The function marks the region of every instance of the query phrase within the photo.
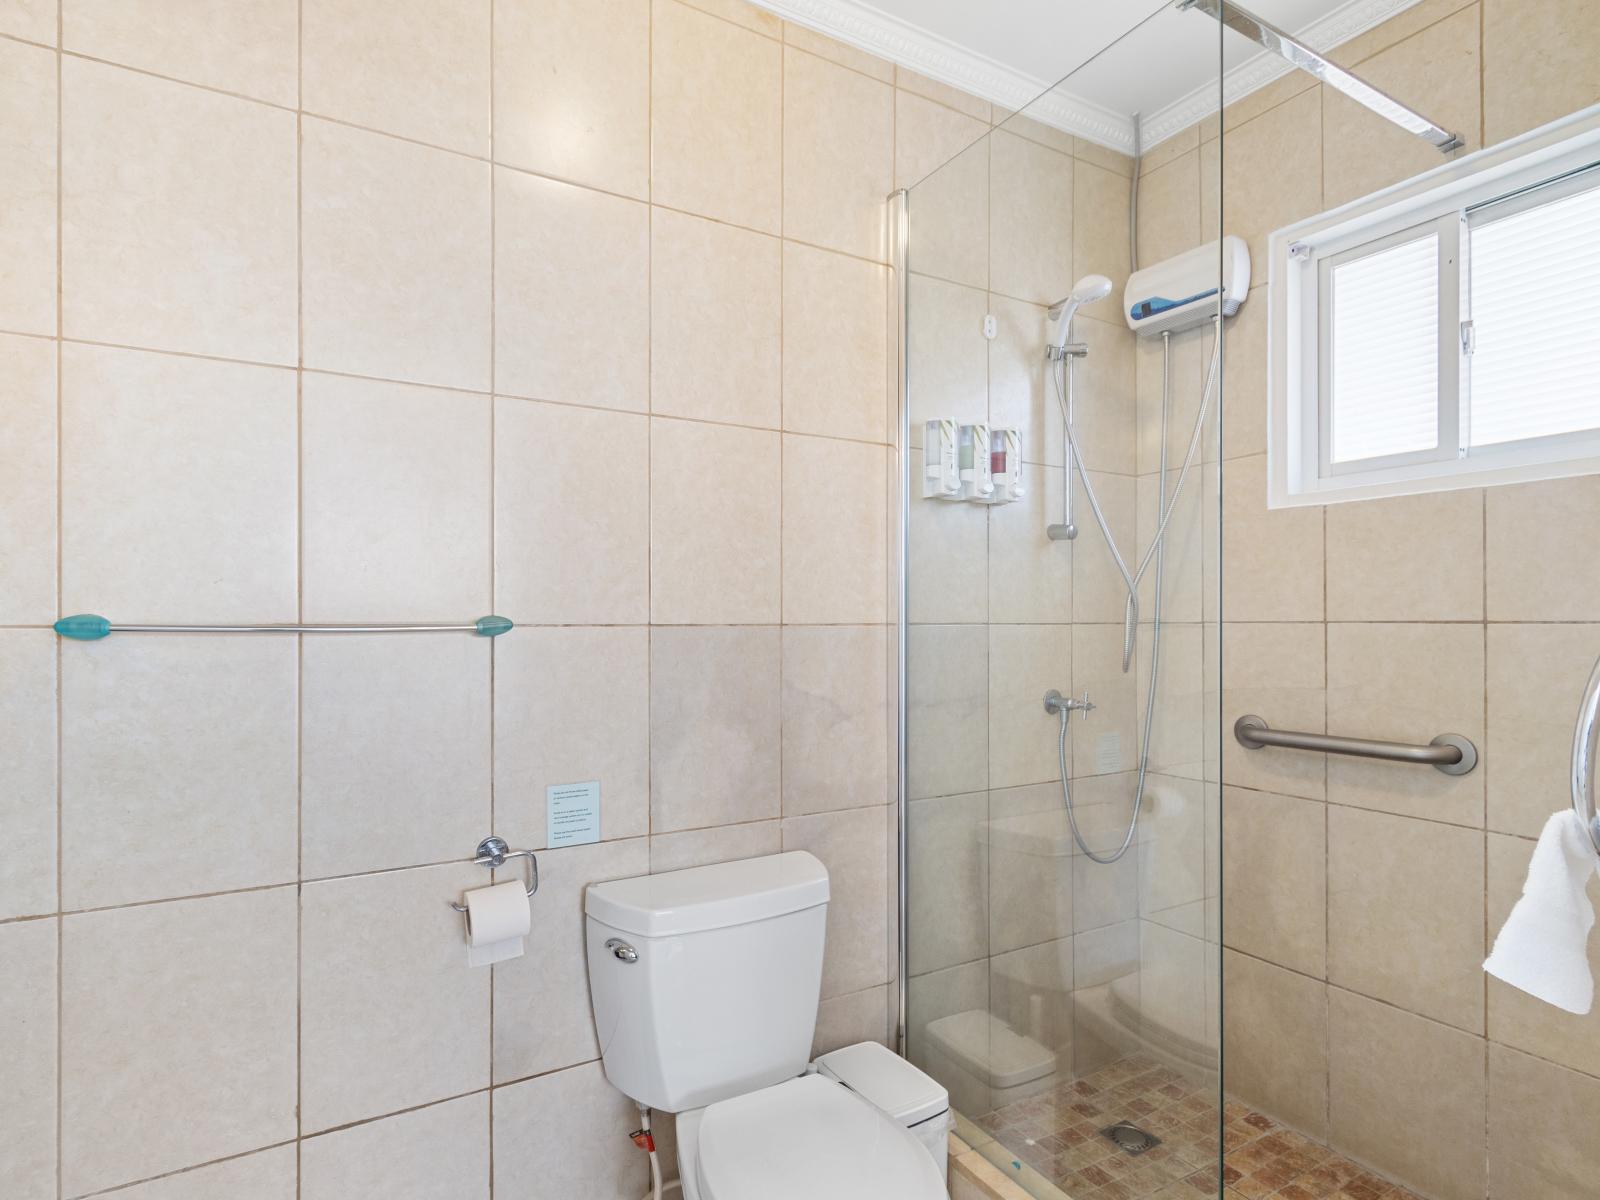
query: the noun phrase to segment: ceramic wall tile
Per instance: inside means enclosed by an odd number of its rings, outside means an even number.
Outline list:
[[[220,1195],[233,1200],[297,1200],[298,1170],[296,1145],[286,1144],[184,1171],[118,1190],[114,1194],[121,1200],[211,1200]]]
[[[1333,806],[1328,813],[1328,977],[1330,982],[1479,1035],[1484,1032],[1484,986],[1481,965],[1487,949],[1479,897],[1483,887],[1485,852],[1482,833],[1418,820]]]
[[[297,876],[296,649],[292,639],[240,635],[130,634],[61,646],[61,765],[62,903],[71,910],[291,882]]]
[[[849,994],[888,979],[887,898],[888,883],[883,867],[888,858],[886,808],[874,807],[783,819],[783,850],[807,850],[821,861],[830,874],[826,945],[821,990],[823,998]]]
[[[888,439],[894,405],[887,383],[889,369],[887,271],[881,266],[785,241],[782,264],[782,424],[789,431],[882,443]]]
[[[6,829],[10,851],[0,861],[0,919],[54,912],[57,907],[57,673],[55,635],[47,630],[0,629],[0,675],[7,683],[0,695],[0,825]]]
[[[798,815],[886,803],[890,797],[890,757],[894,747],[890,718],[892,691],[889,634],[882,626],[786,626],[782,632],[783,734],[783,814]]]
[[[419,1200],[486,1200],[489,1194],[490,1132],[488,1094],[480,1093],[308,1139],[301,1146],[300,1200],[337,1200],[367,1192],[415,1197]]]
[[[535,1195],[542,1191],[554,1196],[631,1196],[650,1187],[645,1156],[617,1152],[615,1141],[617,1129],[637,1127],[637,1107],[606,1081],[600,1063],[593,1062],[496,1089],[492,1124],[496,1149],[493,1170],[494,1193],[501,1195]],[[561,1139],[526,1137],[526,1130],[564,1128],[571,1134]]]
[[[213,0],[178,14],[158,0],[65,0],[61,13],[63,46],[67,51],[292,108],[297,104],[300,15],[295,0]],[[47,40],[54,41],[54,19]]]
[[[650,126],[650,2],[641,0],[493,0],[495,160],[558,178],[641,199],[649,196]]]
[[[297,381],[292,371],[68,343],[61,359],[61,600],[66,612],[97,612],[128,623],[259,622],[294,621],[297,610]]]
[[[495,171],[495,387],[498,392],[535,399],[639,411],[649,407],[650,254],[648,206],[593,190],[502,168]]]
[[[1333,987],[1329,992],[1330,1142],[1334,1149],[1407,1181],[1442,1200],[1477,1200],[1485,1194],[1484,1124],[1486,1115],[1485,1046],[1481,1039]]]
[[[300,855],[302,876],[319,877],[417,865],[455,856],[458,849],[472,846],[490,826],[490,648],[483,639],[458,633],[331,636],[307,639],[301,649]]]
[[[8,1084],[0,1104],[6,1135],[0,1142],[0,1179],[18,1200],[46,1200],[57,1195],[58,1005],[57,1001],[58,921],[48,919],[0,924],[0,1050],[8,1065]]]
[[[523,628],[496,642],[494,679],[495,727],[495,827],[517,846],[541,847],[548,844],[547,790],[554,786],[591,781],[599,784],[601,836],[608,839],[638,836],[649,831],[649,630],[643,627],[591,627]]]
[[[0,529],[0,621],[9,624],[44,624],[56,617],[57,534],[57,378],[55,345],[47,339],[0,335],[0,373],[5,381],[0,392],[0,498],[0,506],[10,517]]]
[[[56,56],[48,50],[7,40],[0,48],[0,117],[5,122],[8,168],[0,188],[0,252],[7,266],[0,275],[0,328],[52,337],[56,332],[57,288],[57,108]],[[54,18],[49,21],[49,39],[54,42]],[[11,14],[14,19],[30,14]]]
[[[651,621],[660,624],[776,622],[780,612],[781,497],[780,434],[704,423],[654,419],[651,423]],[[718,467],[707,472],[700,465],[715,462]]]
[[[488,872],[465,862],[446,865],[305,884],[301,901],[300,972],[300,1108],[302,1133],[312,1133],[483,1088],[489,1083],[490,968],[468,966],[461,916],[447,906],[466,890],[488,884]]]
[[[291,365],[297,356],[296,121],[291,112],[71,56],[62,63],[61,225],[62,321],[67,337]]]
[[[62,1189],[71,1196],[138,1180],[290,1139],[296,1134],[296,896],[291,887],[70,915],[61,924],[61,1087]]]
[[[490,606],[490,401],[484,396],[307,372],[302,382],[302,608],[306,620],[337,622],[462,622],[488,613]]]
[[[655,0],[652,10],[651,81],[651,199],[669,207],[771,233],[780,231],[782,202],[782,47],[776,42],[670,0]]]
[[[418,0],[326,0],[301,11],[300,54],[301,105],[306,111],[474,155],[487,155],[490,143],[490,51],[491,5],[488,0],[444,6]]]
[[[613,413],[569,406],[499,398],[495,399],[495,602],[512,620],[528,623],[577,624],[643,623],[649,619],[649,421],[642,415]]]
[[[659,208],[651,210],[651,408],[654,413],[772,428],[779,426],[781,409],[782,266],[779,240],[729,225]]]
[[[664,832],[775,817],[780,811],[780,760],[781,692],[778,679],[781,659],[779,631],[774,627],[694,627],[653,630],[651,641],[651,830]]]
[[[894,93],[892,87],[789,45],[783,52],[783,234],[787,237],[879,261],[886,258],[886,198],[893,187]]]
[[[831,624],[878,623],[889,616],[887,591],[889,455],[881,446],[786,434],[783,440],[782,612],[785,622]]]
[[[491,383],[491,183],[489,165],[455,154],[316,119],[303,121],[301,160],[301,219],[303,356],[307,367],[423,383],[486,390]]]

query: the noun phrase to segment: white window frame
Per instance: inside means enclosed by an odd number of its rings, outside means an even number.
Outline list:
[[[1268,501],[1270,507],[1292,507],[1561,477],[1600,472],[1600,433],[1577,432],[1467,449],[1467,371],[1464,364],[1471,327],[1464,323],[1470,265],[1464,258],[1474,209],[1500,200],[1492,219],[1515,210],[1514,194],[1534,188],[1523,208],[1561,187],[1560,178],[1600,160],[1600,104],[1515,139],[1450,162],[1396,186],[1273,233],[1268,242]],[[1326,398],[1328,274],[1339,263],[1432,233],[1439,236],[1439,444],[1432,449],[1349,463],[1332,463]]]

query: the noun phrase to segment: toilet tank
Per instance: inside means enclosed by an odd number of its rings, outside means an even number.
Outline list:
[[[586,892],[587,957],[596,1027],[608,1081],[637,1102],[675,1114],[797,1076],[809,1062],[820,988],[828,891],[827,870],[809,852],[788,853],[590,885]]]

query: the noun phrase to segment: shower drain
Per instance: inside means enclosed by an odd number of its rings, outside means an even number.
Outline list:
[[[1128,1122],[1120,1122],[1100,1131],[1120,1149],[1131,1155],[1141,1155],[1161,1143],[1160,1139]]]

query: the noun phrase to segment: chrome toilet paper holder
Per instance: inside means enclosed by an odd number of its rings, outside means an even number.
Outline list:
[[[539,875],[537,859],[534,850],[511,850],[504,840],[492,834],[479,843],[474,856],[470,861],[477,865],[495,869],[503,867],[510,859],[523,858],[527,859],[526,894],[531,898],[538,891]],[[466,905],[452,901],[449,907],[460,913],[467,913]]]

